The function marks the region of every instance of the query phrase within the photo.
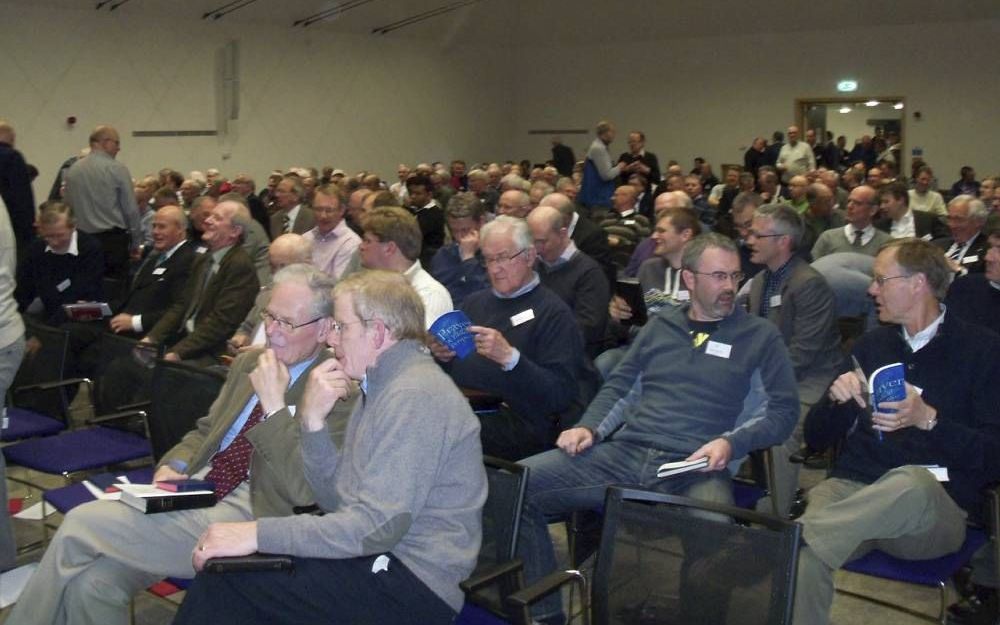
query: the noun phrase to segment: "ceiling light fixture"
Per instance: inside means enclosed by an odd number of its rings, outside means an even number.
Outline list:
[[[837,83],[837,90],[840,92],[852,92],[857,90],[858,86],[857,81],[853,80],[843,80]]]
[[[846,106],[842,106],[839,110],[840,113],[844,114],[849,113],[852,111],[851,107],[844,105]]]
[[[870,107],[874,107],[879,105],[879,101],[875,100],[870,100],[866,102],[865,101],[865,106]]]
[[[896,110],[901,110],[904,108],[904,104],[901,102],[899,102],[895,104],[894,103],[893,108]]]

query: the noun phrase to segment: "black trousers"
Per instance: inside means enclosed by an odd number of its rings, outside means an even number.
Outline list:
[[[127,230],[116,228],[103,232],[93,233],[100,243],[103,249],[105,262],[105,277],[123,281],[128,280],[130,252],[130,236]]]
[[[174,621],[174,625],[242,625],[253,623],[313,625],[317,623],[361,625],[409,624],[418,625],[446,624],[453,622],[456,612],[429,589],[398,559],[390,555],[389,570],[371,573],[376,556],[347,559],[294,558],[294,570],[290,572],[259,572],[216,574],[200,573],[190,587]]]

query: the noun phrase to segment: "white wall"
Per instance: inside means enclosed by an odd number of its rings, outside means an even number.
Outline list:
[[[635,127],[646,131],[648,148],[664,162],[673,157],[689,168],[693,157],[701,155],[713,163],[741,162],[743,151],[755,135],[767,135],[794,122],[795,99],[836,97],[836,82],[850,77],[860,82],[859,95],[889,95],[906,97],[906,150],[918,145],[942,182],[957,179],[959,166],[969,164],[982,173],[1000,171],[1000,154],[996,150],[1000,104],[1000,55],[990,43],[1000,31],[1000,20],[977,22],[706,38],[630,44],[609,41],[574,47],[535,45],[518,48],[518,64],[527,69],[518,90],[531,96],[517,99],[512,149],[535,160],[547,157],[547,137],[527,135],[531,128],[590,128],[603,117],[617,122],[620,133],[611,151],[616,155],[626,149],[623,132]],[[579,152],[588,142],[574,137],[572,145]],[[922,112],[922,121],[913,120],[914,111]]]
[[[12,122],[18,134],[17,146],[41,172],[34,189],[39,200],[44,199],[59,164],[86,145],[90,129],[103,122],[116,126],[123,137],[120,159],[136,177],[169,166],[184,172],[218,166],[228,176],[244,170],[263,184],[270,169],[304,165],[376,170],[394,181],[396,163],[457,158],[480,159],[491,157],[512,124],[512,115],[501,99],[501,86],[494,78],[505,55],[473,48],[455,50],[430,41],[416,42],[395,37],[335,36],[318,28],[294,31],[283,22],[275,27],[195,20],[170,23],[134,14],[95,12],[90,2],[81,2],[81,11],[57,11],[0,4],[0,116]],[[132,138],[133,130],[216,129],[215,64],[216,53],[230,37],[240,40],[242,112],[229,138]],[[79,121],[72,130],[64,123],[69,114]]]

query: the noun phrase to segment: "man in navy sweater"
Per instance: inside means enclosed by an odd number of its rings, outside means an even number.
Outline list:
[[[555,570],[556,563],[547,523],[577,510],[595,510],[602,505],[607,485],[623,484],[656,489],[703,500],[732,503],[732,489],[727,464],[751,451],[776,445],[788,438],[799,416],[799,403],[794,372],[780,333],[774,325],[735,306],[736,291],[742,278],[739,255],[732,240],[712,232],[695,238],[684,247],[682,276],[690,293],[690,303],[665,307],[647,322],[620,364],[615,368],[578,423],[558,435],[557,448],[522,461],[530,470],[518,546],[528,584]],[[705,470],[685,473],[660,480],[655,474],[662,463],[707,458]],[[550,623],[563,622],[557,594],[538,605],[535,618]],[[757,406],[766,394],[767,407],[741,420],[746,400],[755,397]],[[631,395],[640,376],[642,382],[637,401]]]
[[[479,244],[492,287],[466,296],[461,308],[471,320],[470,331],[474,334],[476,351],[464,359],[455,359],[456,353],[434,341],[430,349],[460,387],[479,390],[503,398],[503,403],[495,413],[480,416],[483,453],[515,461],[552,447],[561,424],[575,423],[596,390],[599,375],[585,356],[582,335],[570,309],[557,295],[541,284],[534,269],[536,253],[528,226],[523,219],[502,215],[482,228]]]
[[[902,239],[888,244],[876,257],[870,293],[875,300],[881,322],[888,324],[864,335],[855,345],[856,368],[835,379],[826,402],[818,404],[806,422],[806,442],[815,449],[823,449],[843,439],[842,450],[828,478],[809,492],[809,505],[802,519],[804,546],[800,553],[793,622],[812,625],[828,623],[833,593],[832,573],[850,559],[876,548],[905,559],[932,559],[956,550],[963,543],[967,517],[980,518],[983,511],[983,488],[1000,478],[1000,389],[995,381],[1000,377],[1000,337],[959,319],[941,305],[952,272],[940,247],[918,239]],[[905,365],[906,399],[896,402],[883,402],[871,416],[865,407],[868,386],[864,380],[880,367],[895,363]],[[932,473],[926,465],[938,465],[943,469]]]

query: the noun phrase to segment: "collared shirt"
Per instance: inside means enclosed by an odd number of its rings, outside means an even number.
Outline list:
[[[187,242],[186,238],[182,240],[166,251],[167,252],[160,253],[158,258],[154,261],[158,264],[165,262],[183,245]],[[139,333],[143,332],[142,317],[141,315],[133,315],[131,319],[132,331],[138,334]]]
[[[103,232],[118,228],[128,230],[131,234],[133,247],[143,242],[139,214],[130,173],[126,167],[104,152],[95,149],[87,156],[76,161],[64,174],[66,185],[66,200],[74,209],[77,227],[81,230],[90,234]]]
[[[539,256],[539,260],[549,268],[554,268],[562,265],[571,260],[578,250],[575,244],[572,240],[569,240],[567,247],[562,252],[555,262],[549,263]]]
[[[429,328],[440,316],[455,309],[448,289],[435,279],[426,271],[422,267],[418,259],[402,274],[417,293],[424,305],[425,311],[425,328]]]
[[[574,211],[570,224],[568,228],[568,236],[572,236],[575,230],[575,228],[580,218],[579,214]]]
[[[873,225],[869,224],[862,232],[862,246],[867,244],[875,237],[875,229]],[[855,236],[855,227],[851,224],[845,224],[843,232],[849,243],[853,244]]]
[[[890,232],[891,237],[895,239],[900,238],[916,237],[915,222],[912,209],[908,209],[906,213],[897,221],[894,220],[891,225]]]
[[[767,317],[771,305],[771,298],[775,296],[780,295],[783,284],[790,270],[790,262],[794,256],[791,256],[783,265],[773,272],[769,269],[765,269],[764,276],[765,283],[760,304],[760,316]]]
[[[946,314],[946,305],[940,304],[940,315],[925,328],[911,336],[903,325],[903,332],[904,338],[913,352],[916,352],[928,344],[935,335]]]
[[[66,252],[62,253],[68,255],[77,256],[79,255],[78,240],[78,232],[75,228],[71,235],[70,242]],[[54,251],[50,246],[46,245],[44,252],[62,255]]]
[[[347,224],[343,218],[334,229],[325,234],[320,233],[318,228],[314,228],[302,235],[313,242],[312,264],[338,281],[349,264],[352,256],[359,247],[361,242],[360,238]]]
[[[492,289],[494,295],[501,299],[513,299],[521,296],[531,291],[540,284],[540,278],[536,271],[532,273],[532,278],[529,282],[512,293],[507,295],[501,294],[494,289]],[[512,351],[511,359],[501,367],[505,371],[510,371],[514,369],[519,362],[520,357],[520,353],[517,348],[511,347]]]
[[[285,228],[285,233],[293,232],[294,224],[297,217],[300,211],[302,206],[301,204],[297,204],[297,205],[287,212],[287,225]]]
[[[945,254],[947,258],[962,261],[965,257],[969,250],[973,241],[977,238],[978,233],[971,237],[964,243],[953,242]]]

